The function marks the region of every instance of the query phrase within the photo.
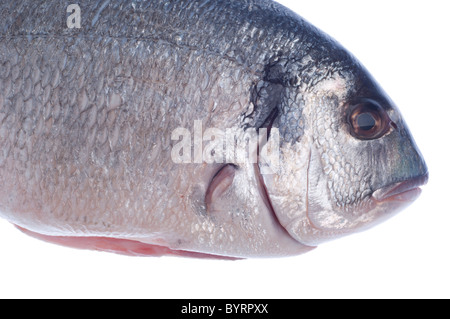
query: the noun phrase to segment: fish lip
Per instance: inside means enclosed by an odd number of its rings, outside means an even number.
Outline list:
[[[392,184],[385,187],[379,189],[372,193],[372,197],[375,201],[380,203],[385,202],[397,201],[404,202],[411,202],[417,199],[421,193],[421,189],[420,186],[426,185],[428,181],[429,177],[428,172],[423,175],[416,177],[412,178],[408,180]]]

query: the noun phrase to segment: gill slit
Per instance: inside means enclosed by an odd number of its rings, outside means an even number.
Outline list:
[[[312,151],[310,146],[309,151],[309,156],[307,168],[306,179],[306,184],[307,182],[306,189],[306,198],[305,203],[306,217],[310,225],[312,225],[309,216],[309,189],[310,185],[309,183],[310,167],[312,156]]]
[[[264,179],[260,171],[259,166],[258,164],[254,164],[253,163],[256,176],[256,179],[259,187],[258,188],[260,191],[261,197],[262,195],[263,202],[270,213],[275,225],[280,229],[282,233],[291,238],[292,238],[291,234],[288,231],[281,223],[276,213],[269,195],[268,190],[265,184]]]

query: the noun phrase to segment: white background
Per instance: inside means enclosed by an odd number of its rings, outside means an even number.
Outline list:
[[[430,181],[419,200],[396,217],[369,231],[323,245],[311,253],[291,258],[265,260],[225,261],[210,261],[180,258],[137,258],[118,256],[113,254],[74,250],[44,243],[26,236],[4,221],[0,220],[0,297],[67,297],[200,298],[413,298],[450,297],[450,236],[449,181],[450,83],[450,30],[448,1],[404,1],[380,0],[376,1],[280,0],[285,4],[314,24],[337,39],[363,62],[399,106],[430,168]]]

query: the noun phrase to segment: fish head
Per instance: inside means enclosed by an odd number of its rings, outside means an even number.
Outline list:
[[[274,213],[280,223],[294,239],[307,246],[315,246],[321,243],[367,229],[391,217],[417,199],[421,192],[419,187],[428,181],[428,170],[423,158],[399,110],[368,72],[357,60],[338,45],[330,40],[330,45],[307,57],[283,64],[284,72],[275,72],[290,80],[284,84],[285,90],[277,118],[270,125],[279,129],[279,162],[277,167],[267,174],[262,171],[268,165],[262,160],[259,164],[267,195]]]

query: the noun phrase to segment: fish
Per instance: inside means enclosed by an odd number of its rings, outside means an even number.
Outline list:
[[[338,42],[294,12],[272,0],[123,0],[61,1],[3,0],[0,6],[0,216],[28,235],[48,242],[75,248],[117,253],[130,256],[172,256],[231,259],[291,257],[309,252],[323,243],[369,229],[392,217],[415,201],[428,180],[428,168],[397,106],[362,64]]]

